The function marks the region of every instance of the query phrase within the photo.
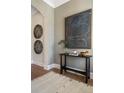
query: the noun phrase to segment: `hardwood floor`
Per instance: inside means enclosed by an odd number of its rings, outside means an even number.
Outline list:
[[[46,70],[44,70],[44,68],[40,66],[33,64],[31,66],[31,80],[32,80],[47,73],[49,72]]]
[[[61,72],[60,71],[59,69],[54,68],[48,71],[43,68],[43,67],[33,64],[31,66],[31,80],[32,80],[47,73],[51,71],[53,71],[57,73]],[[71,73],[67,71],[68,72],[63,72],[65,73],[61,74],[76,80],[82,82],[82,81],[85,82],[85,77],[83,76],[72,73]],[[91,80],[88,80],[88,84],[93,86],[93,80],[89,79]]]

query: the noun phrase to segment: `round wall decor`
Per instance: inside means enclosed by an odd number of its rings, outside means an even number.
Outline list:
[[[43,32],[43,29],[41,25],[37,24],[34,29],[34,36],[37,40],[38,39],[42,36]]]
[[[43,50],[43,45],[41,41],[40,40],[36,40],[34,44],[34,50],[36,54],[40,54]]]

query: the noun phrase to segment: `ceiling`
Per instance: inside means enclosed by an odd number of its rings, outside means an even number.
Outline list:
[[[40,12],[36,9],[36,8],[31,5],[31,14],[32,16]]]
[[[69,1],[71,0],[42,0],[52,7],[55,8],[59,6],[68,2]]]

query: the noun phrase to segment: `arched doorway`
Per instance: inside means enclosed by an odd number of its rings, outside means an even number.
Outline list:
[[[41,13],[33,6],[31,6],[31,58],[32,62],[30,63],[36,64],[42,66],[43,66],[44,62],[44,20],[42,19],[44,19]],[[40,37],[36,38],[34,34],[34,29],[35,31],[39,29],[41,30],[42,27],[42,35]],[[39,49],[41,46],[41,45],[39,46],[35,46],[38,45],[37,41],[40,41],[42,44],[42,50],[43,51],[37,52],[36,51],[37,48],[37,51],[41,49]]]

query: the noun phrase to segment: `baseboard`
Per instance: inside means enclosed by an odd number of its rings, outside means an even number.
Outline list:
[[[60,65],[58,64],[50,64],[52,65],[47,65],[49,66],[44,67],[44,69],[49,70],[53,68],[55,68],[60,69]],[[90,78],[93,79],[93,73],[91,71],[90,76]],[[83,70],[77,69],[70,67],[68,68],[70,68],[81,71],[85,71]],[[68,71],[75,74],[82,75],[71,71]]]
[[[49,70],[53,68],[57,68],[60,69],[60,66],[57,64],[53,64],[45,66],[44,67],[45,70]]]

